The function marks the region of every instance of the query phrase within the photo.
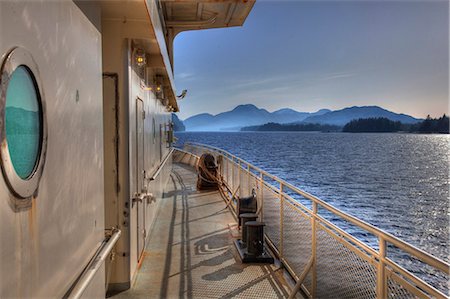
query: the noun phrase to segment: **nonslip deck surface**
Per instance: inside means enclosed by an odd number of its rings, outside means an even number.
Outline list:
[[[244,298],[282,298],[287,296],[286,291],[279,287],[279,275],[275,273],[276,267],[272,265],[242,264],[234,247],[230,224],[235,224],[235,219],[229,211],[223,199],[217,191],[196,191],[196,175],[193,169],[183,165],[174,164],[167,192],[161,203],[156,221],[151,232],[149,241],[144,253],[144,258],[131,289],[115,296],[115,298],[229,298],[233,297]]]

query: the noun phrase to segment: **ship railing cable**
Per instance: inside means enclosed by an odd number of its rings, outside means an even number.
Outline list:
[[[218,172],[224,192],[236,213],[235,197],[248,195],[254,187],[261,202],[260,218],[266,223],[265,239],[290,275],[299,283],[293,291],[300,291],[307,297],[384,298],[447,298],[450,265],[446,262],[364,221],[346,213],[318,198],[222,149],[197,143],[185,143],[184,150],[199,156],[203,153],[210,153],[222,159]],[[342,227],[354,227],[362,234],[351,234]],[[347,226],[338,225],[330,219],[338,219]],[[359,236],[371,236],[376,242],[369,242],[367,237],[359,238]]]

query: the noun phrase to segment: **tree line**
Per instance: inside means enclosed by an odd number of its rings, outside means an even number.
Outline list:
[[[429,114],[426,119],[423,121],[417,124],[413,125],[411,125],[410,130],[411,132],[430,133],[442,133],[449,134],[450,129],[449,131],[450,126],[449,121],[449,117],[444,114],[442,117],[438,118],[431,118]]]
[[[241,128],[241,131],[310,131],[333,132],[337,132],[341,131],[341,127],[334,125],[325,125],[314,123],[310,123],[288,124],[281,124],[272,122],[262,125],[254,126],[250,126]]]
[[[332,132],[397,132],[426,133],[440,133],[449,134],[449,117],[444,114],[441,118],[432,118],[428,115],[426,119],[420,122],[413,124],[405,124],[398,121],[393,121],[383,117],[373,118],[362,118],[351,121],[342,127],[341,126],[324,124],[310,123],[281,124],[272,122],[263,125],[251,126],[241,128],[241,131],[309,131]]]
[[[397,132],[401,131],[405,132],[428,133],[449,133],[449,118],[445,114],[439,118],[432,118],[428,115],[424,121],[413,124],[405,124],[398,121],[393,121],[386,118],[370,118],[353,120],[348,123],[343,127],[342,132]]]

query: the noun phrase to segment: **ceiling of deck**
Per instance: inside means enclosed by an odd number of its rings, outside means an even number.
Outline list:
[[[161,3],[164,13],[165,22],[167,27],[174,28],[178,32],[189,30],[238,26],[242,26],[253,6],[256,0],[203,0],[198,1],[186,0],[162,0]]]

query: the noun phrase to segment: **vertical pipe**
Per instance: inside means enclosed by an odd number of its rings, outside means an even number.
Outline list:
[[[316,296],[317,282],[317,228],[316,217],[318,213],[318,206],[316,202],[313,202],[312,205],[313,209],[312,226],[312,257],[313,261],[312,268],[312,288],[311,293],[313,298],[317,297]]]
[[[283,184],[284,183],[280,182],[280,191],[279,189],[280,195],[280,246],[279,251],[280,255],[280,259],[283,260],[284,256],[283,247],[284,240],[283,236],[283,232],[284,214],[284,203],[283,188]]]
[[[379,238],[379,251],[377,275],[377,297],[378,299],[382,299],[387,298],[387,277],[385,274],[385,265],[384,261],[386,256],[386,242],[381,235]]]

